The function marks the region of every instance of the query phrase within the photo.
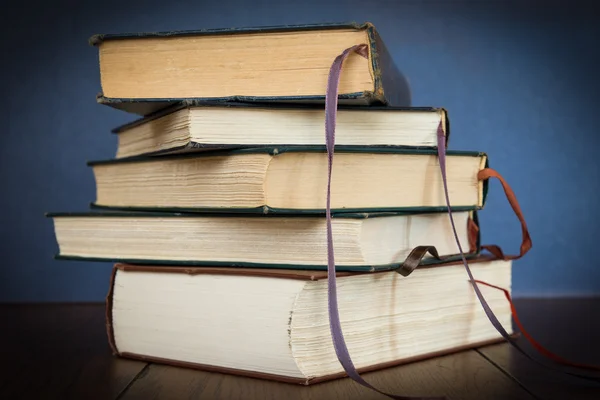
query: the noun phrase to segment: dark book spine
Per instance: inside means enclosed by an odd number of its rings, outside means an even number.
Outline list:
[[[407,107],[411,106],[411,92],[406,78],[394,62],[388,50],[380,36],[373,26],[369,26],[367,30],[370,42],[371,53],[375,82],[375,97],[381,99],[386,104],[390,106]]]

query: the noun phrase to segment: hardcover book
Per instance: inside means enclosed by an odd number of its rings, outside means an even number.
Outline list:
[[[327,272],[261,269],[127,265],[119,264],[114,266],[110,292],[107,298],[107,331],[114,354],[140,360],[296,383],[305,385],[345,376],[332,345],[327,308]],[[408,279],[393,271],[377,273],[337,273],[339,313],[346,343],[356,368],[363,372],[476,347],[504,340],[488,320],[465,274],[463,265],[445,263],[427,267],[418,267]],[[480,259],[469,262],[476,278],[511,290],[511,261]],[[481,285],[481,290],[498,319],[508,332],[512,332],[510,306],[501,291]]]
[[[91,162],[98,192],[94,206],[125,209],[150,210],[207,211],[276,213],[323,213],[326,204],[327,170],[327,154],[323,146],[255,148],[154,157],[136,157],[114,160]],[[331,208],[334,212],[365,211],[442,211],[447,210],[436,150],[341,146],[336,149],[331,191]],[[447,151],[447,179],[454,210],[471,210],[483,207],[487,189],[487,180],[478,180],[478,173],[489,164],[485,153],[465,151]]]
[[[323,134],[325,115],[321,107],[286,104],[244,103],[227,102],[215,103],[200,103],[193,101],[185,101],[177,105],[113,129],[118,139],[116,158],[244,147],[306,145],[323,145],[325,141]],[[337,109],[336,140],[337,146],[388,146],[392,147],[431,148],[437,147],[437,128],[441,123],[446,135],[446,144],[449,137],[449,124],[446,109],[430,107],[366,107],[341,105]]]
[[[326,219],[322,216],[301,215],[277,216],[253,214],[164,213],[124,212],[112,212],[58,213],[47,214],[54,222],[55,234],[59,249],[58,258],[153,264],[229,266],[246,266],[283,269],[304,269],[327,270]],[[424,244],[435,246],[442,261],[428,255],[420,262],[424,264],[456,259],[457,249],[447,213],[363,213],[357,214],[344,213],[333,216],[332,227],[337,270],[370,271],[396,269],[400,267],[414,248]],[[471,257],[479,252],[479,231],[475,212],[455,212],[458,236],[463,248],[468,249]]]
[[[400,106],[410,106],[410,93],[405,79],[396,66],[374,26],[369,23],[332,24],[262,27],[234,29],[213,29],[189,31],[115,34],[100,34],[92,37],[89,42],[98,48],[102,93],[98,98],[98,102],[134,113],[145,115],[185,99],[231,101],[324,102],[328,70],[335,57],[348,47],[365,43],[368,47],[367,57],[356,54],[348,58],[344,64],[344,72],[339,85],[340,102],[354,104],[382,104]]]
[[[285,104],[245,103],[226,102],[216,103],[200,103],[193,101],[186,101],[114,129],[118,139],[116,158],[230,148],[267,146],[324,145],[323,131],[325,115],[322,107]],[[432,107],[408,107],[341,106],[337,109],[336,140],[337,146],[388,146],[392,147],[437,148],[437,128],[441,123],[448,143],[449,133],[449,124],[446,110]]]

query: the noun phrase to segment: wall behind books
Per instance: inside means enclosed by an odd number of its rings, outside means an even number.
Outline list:
[[[593,8],[572,0],[567,8],[551,2],[365,1],[225,1],[106,1],[100,2],[59,0],[51,2],[17,2],[0,14],[1,87],[0,181],[3,189],[0,197],[2,262],[0,269],[0,301],[100,301],[106,294],[111,264],[54,261],[56,249],[51,221],[43,217],[46,211],[86,210],[95,197],[93,176],[85,161],[112,157],[117,141],[108,131],[133,117],[96,104],[95,97],[100,88],[96,49],[87,45],[87,38],[94,33],[191,29],[369,20],[376,25],[397,63],[410,82],[413,105],[447,107],[452,125],[450,148],[485,151],[516,192],[531,229],[534,245],[532,252],[514,264],[513,290],[516,296],[583,296],[600,294],[600,275],[595,252],[600,234],[598,195],[600,172],[599,96],[600,82],[597,71],[600,52],[597,40],[600,30]],[[507,250],[518,250],[520,228],[497,183],[492,181],[488,204],[481,215],[484,242],[501,244]]]

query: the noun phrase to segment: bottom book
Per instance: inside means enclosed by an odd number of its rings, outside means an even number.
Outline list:
[[[112,350],[119,356],[147,361],[302,384],[309,384],[346,376],[335,354],[329,328],[326,272],[245,268],[149,266],[115,264],[107,304],[107,329]],[[360,373],[475,347],[503,340],[487,318],[460,262],[418,268],[407,278],[393,271],[369,273],[341,272],[337,274],[339,311],[345,339],[354,363]],[[479,259],[470,262],[475,278],[511,290],[511,261]],[[501,291],[481,285],[481,291],[507,332],[512,333],[510,307]]]

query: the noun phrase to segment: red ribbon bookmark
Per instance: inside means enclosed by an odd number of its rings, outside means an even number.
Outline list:
[[[600,371],[600,366],[572,362],[554,353],[547,349],[533,338],[524,328],[517,314],[516,308],[513,302],[510,294],[508,290],[495,285],[490,284],[480,280],[476,280],[477,283],[491,287],[502,291],[510,305],[512,317],[519,330],[538,352],[558,363],[568,366],[585,369]]]

